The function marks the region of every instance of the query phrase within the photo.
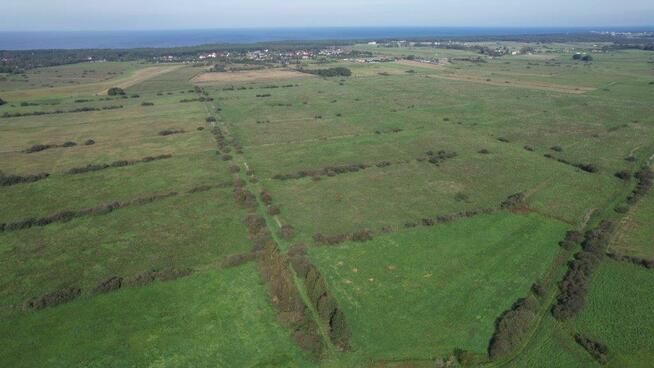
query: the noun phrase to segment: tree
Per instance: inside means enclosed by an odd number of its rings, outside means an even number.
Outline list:
[[[573,55],[573,60],[580,60],[582,58],[582,54],[577,53]]]
[[[590,55],[585,55],[580,59],[585,62],[589,62],[593,60],[592,56]]]
[[[113,87],[109,89],[107,94],[110,96],[125,95],[125,93],[123,89],[118,87]]]

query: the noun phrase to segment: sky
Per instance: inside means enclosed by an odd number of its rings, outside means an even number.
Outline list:
[[[0,31],[142,30],[208,29],[213,28],[286,27],[402,26],[467,27],[474,26],[483,27],[498,26],[502,27],[649,26],[654,25],[654,0],[479,0],[228,0],[0,0]]]

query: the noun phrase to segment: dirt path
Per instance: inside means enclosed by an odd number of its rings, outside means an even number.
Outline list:
[[[126,89],[144,81],[179,69],[185,66],[183,65],[168,65],[164,66],[159,66],[147,67],[136,71],[131,75],[123,79],[119,79],[114,81],[113,87],[118,87],[124,89]],[[101,95],[107,94],[108,88],[106,88],[97,93]]]

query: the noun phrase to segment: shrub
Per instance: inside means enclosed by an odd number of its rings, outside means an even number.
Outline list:
[[[150,102],[145,102],[145,101],[141,103],[141,106],[154,106],[154,103]]]
[[[231,165],[229,169],[230,173],[236,173],[240,172],[240,167],[236,165]]]
[[[83,143],[88,146],[88,145],[92,145],[96,143],[93,139],[88,139]]]
[[[306,73],[318,75],[324,77],[348,77],[352,74],[350,69],[343,67],[333,67],[335,68],[319,69],[308,70],[306,69],[298,69],[298,71]]]
[[[487,149],[480,149],[482,150],[478,151],[478,153],[483,154],[490,154],[490,151]]]
[[[196,130],[199,131],[203,131],[205,128],[201,126],[199,127],[197,127]]]
[[[608,347],[604,344],[600,342],[594,341],[582,335],[577,333],[575,336],[575,341],[580,345],[597,361],[601,364],[606,364],[608,361]]]
[[[109,89],[107,93],[110,96],[120,96],[125,95],[125,93],[123,89],[117,87],[113,87]]]
[[[268,191],[262,190],[260,194],[260,197],[262,201],[263,202],[267,205],[271,205],[272,203],[272,197]]]
[[[42,144],[36,144],[27,149],[22,152],[27,153],[33,153],[43,151],[47,149],[53,148],[57,146],[53,145],[49,145],[51,144],[46,145]]]
[[[500,316],[496,322],[495,332],[489,344],[488,353],[491,359],[496,359],[513,351],[521,343],[537,313],[539,306],[538,300],[531,295],[526,298],[520,300],[513,305],[512,308]]]
[[[221,263],[221,267],[226,268],[236,267],[251,261],[255,260],[258,254],[254,252],[250,252],[248,253],[243,253],[229,256],[223,259]]]
[[[0,170],[0,186],[8,186],[25,183],[29,183],[33,182],[47,178],[50,174],[46,173],[42,173],[34,175],[23,176],[13,175],[6,175]]]
[[[93,289],[93,293],[97,294],[110,292],[122,288],[123,278],[121,277],[112,277],[101,282]]]
[[[530,145],[525,145],[523,148],[528,151],[534,152],[533,151],[535,150],[534,146]]]
[[[598,171],[599,169],[593,164],[577,164],[573,166],[575,166],[582,170],[590,173],[594,173]]]
[[[72,141],[67,141],[61,146],[66,147],[72,147],[77,145],[77,143]]]
[[[5,102],[1,97],[0,100],[0,106],[1,106],[6,104],[6,100]]]
[[[211,122],[215,122],[217,121],[215,117],[214,116],[210,116],[206,118],[206,122],[211,123]]]
[[[270,206],[269,208],[268,206],[268,211],[269,215],[274,216],[280,214],[281,211],[280,211],[279,207],[275,206]]]
[[[558,152],[562,152],[563,150],[564,149],[560,146],[556,145],[549,148],[552,150]]]
[[[614,175],[618,178],[622,180],[627,181],[631,179],[631,174],[629,171],[623,170],[618,172]]]
[[[227,161],[232,160],[232,156],[227,154],[223,155],[221,156],[223,157],[221,157],[223,161]]]
[[[525,194],[520,192],[509,196],[508,198],[501,203],[500,207],[504,209],[513,209],[518,207],[523,204],[525,200]]]
[[[249,191],[245,189],[241,188],[236,188],[234,191],[234,195],[236,202],[244,206],[244,207],[248,207],[251,208],[256,207],[256,199],[254,195]]]
[[[552,313],[554,317],[560,320],[564,320],[574,316],[583,307],[588,289],[591,277],[601,261],[610,238],[614,226],[611,221],[604,221],[594,229],[586,232],[582,246],[583,250],[575,255],[575,259],[569,264],[569,268],[564,279],[559,285],[560,293],[555,304],[552,309]]]
[[[186,133],[185,132],[183,129],[167,129],[159,132],[158,135],[162,136],[166,136],[176,134]]]
[[[293,226],[288,224],[284,224],[281,228],[280,231],[280,235],[283,239],[288,240],[290,240],[295,234],[295,230]]]
[[[365,242],[373,239],[371,230],[365,229],[356,232],[352,234],[351,239],[352,241],[361,242]]]
[[[497,140],[501,142],[508,143],[511,141],[504,137],[498,137]]]
[[[73,300],[81,295],[81,289],[72,287],[70,288],[62,289],[49,293],[43,295],[39,297],[34,298],[27,300],[24,304],[24,309],[29,310],[38,310],[59,305],[60,304],[67,303]]]

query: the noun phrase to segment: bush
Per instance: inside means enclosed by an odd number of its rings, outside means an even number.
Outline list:
[[[353,241],[360,242],[364,242],[369,241],[373,239],[371,230],[365,229],[356,232],[352,234],[351,239]]]
[[[213,116],[208,117],[206,118],[206,122],[211,123],[211,122],[215,122],[217,121],[215,117]]]
[[[520,192],[509,196],[509,197],[500,204],[500,207],[504,209],[513,209],[518,207],[523,204],[525,200],[525,194]]]
[[[112,277],[101,282],[93,289],[93,293],[97,294],[110,292],[116,290],[120,289],[122,287],[123,279],[122,277]]]
[[[88,146],[89,145],[94,145],[96,142],[92,139],[88,139],[83,143]]]
[[[141,103],[141,106],[154,106],[154,103],[150,102],[145,102],[145,101]]]
[[[107,93],[110,96],[121,96],[125,95],[125,93],[123,89],[117,87],[113,87],[109,89]]]
[[[159,132],[158,135],[162,136],[166,136],[170,135],[177,134],[185,133],[185,130],[181,129],[167,129]]]
[[[262,190],[260,194],[260,197],[262,201],[263,202],[267,205],[271,205],[272,203],[272,197],[268,191]]]
[[[229,169],[230,173],[236,173],[240,172],[240,167],[236,165],[231,165]]]
[[[549,148],[552,150],[558,152],[562,152],[563,150],[564,149],[560,146],[556,145]]]
[[[534,146],[530,145],[525,145],[523,148],[528,151],[534,152],[533,151],[535,150]]]
[[[269,215],[274,216],[280,214],[281,211],[280,211],[279,207],[275,206],[270,206],[269,208],[268,206],[268,211]]]
[[[575,336],[575,341],[580,345],[597,361],[601,364],[606,364],[608,361],[608,347],[604,344],[590,339],[582,335],[577,333]]]
[[[72,141],[68,141],[66,142],[61,146],[68,148],[66,147],[72,147],[77,145],[77,143]]]
[[[490,151],[487,149],[482,149],[478,151],[478,153],[483,154],[490,154]]]
[[[29,183],[33,182],[47,178],[50,174],[46,173],[42,173],[34,175],[23,176],[13,175],[6,175],[0,170],[0,186],[8,186],[25,183]]]
[[[618,178],[622,180],[627,181],[631,179],[631,174],[629,171],[623,170],[618,172],[614,175]]]
[[[511,352],[520,345],[536,315],[539,308],[539,302],[535,297],[531,296],[520,300],[513,305],[512,308],[499,317],[496,322],[496,326],[495,332],[489,344],[488,353],[491,359],[496,359]]]
[[[510,142],[510,140],[504,137],[498,137],[497,140],[501,142],[508,143]]]
[[[236,267],[256,259],[257,255],[255,252],[250,252],[248,253],[243,253],[229,256],[224,259],[221,263],[221,267],[226,268]]]
[[[27,153],[33,153],[43,151],[47,149],[53,148],[57,146],[53,145],[49,145],[51,144],[46,145],[40,144],[36,144],[27,149],[22,152]]]
[[[0,100],[0,106],[1,106],[6,104],[6,100],[5,102],[1,97]]]
[[[48,293],[43,295],[39,297],[27,300],[24,304],[24,310],[38,310],[59,305],[60,304],[67,303],[75,299],[81,295],[81,289],[72,287],[70,288],[63,289]]]
[[[281,228],[280,231],[280,235],[283,239],[288,240],[290,240],[295,234],[295,230],[293,226],[288,224],[284,224]]]
[[[309,69],[298,69],[298,71],[306,73],[318,75],[324,77],[348,77],[352,75],[352,73],[350,69],[343,67],[335,67],[333,68],[307,70]]]

